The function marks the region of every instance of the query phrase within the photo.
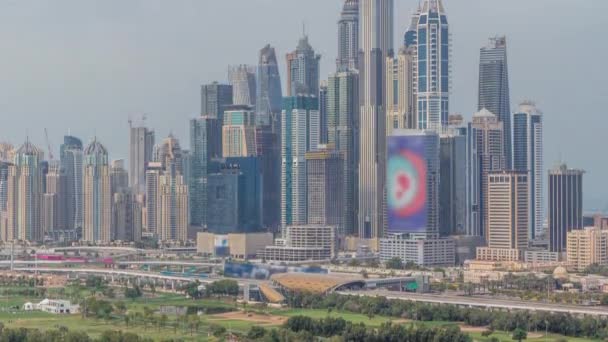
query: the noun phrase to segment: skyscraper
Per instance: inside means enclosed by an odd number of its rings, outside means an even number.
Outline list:
[[[528,185],[530,188],[528,192],[530,197],[529,230],[529,239],[534,239],[538,236],[543,235],[544,210],[543,169],[543,133],[542,114],[532,102],[524,102],[520,106],[518,111],[513,114],[513,169],[528,173]]]
[[[256,98],[256,126],[269,126],[273,125],[273,121],[280,115],[282,107],[282,94],[281,81],[274,47],[267,45],[260,50],[257,75]]]
[[[344,215],[344,182],[343,178],[344,166],[343,155],[341,152],[331,149],[319,149],[321,150],[306,153],[307,183],[308,198],[307,211],[307,218],[308,224],[312,224],[329,225],[337,227],[338,235],[345,236]]]
[[[248,106],[236,105],[225,108],[224,119],[222,127],[222,154],[224,158],[229,157],[240,157],[255,156],[257,153],[256,138],[255,115],[254,111]]]
[[[358,231],[356,227],[357,217],[356,213],[358,208],[357,176],[359,152],[358,135],[359,110],[358,89],[359,82],[358,71],[343,71],[329,76],[328,83],[327,106],[327,115],[328,145],[332,145],[343,154],[343,172],[344,214],[343,220],[346,234],[356,234]]]
[[[49,234],[57,230],[65,230],[67,225],[67,208],[66,185],[67,185],[65,173],[59,161],[55,160],[49,162],[49,168],[46,177],[46,188],[42,198],[42,232]]]
[[[233,86],[225,84],[219,84],[217,81],[212,83],[201,86],[201,116],[209,116],[217,119],[222,120],[225,107],[233,104]]]
[[[129,174],[129,185],[137,192],[143,193],[145,186],[145,173],[147,165],[153,158],[153,147],[155,143],[155,136],[154,131],[150,130],[146,127],[136,127],[130,126]]]
[[[440,136],[440,170],[439,203],[439,232],[441,236],[460,235],[466,234],[467,222],[467,185],[468,181],[467,152],[467,136],[459,133],[458,129]]]
[[[489,39],[488,45],[480,49],[479,82],[478,105],[478,110],[486,109],[495,114],[503,124],[504,128],[503,146],[505,158],[506,168],[510,170],[512,163],[511,119],[509,84],[507,57],[507,44],[505,36],[498,36]]]
[[[83,224],[83,145],[81,140],[72,136],[64,136],[64,143],[61,145],[60,152],[61,163],[66,175],[67,219],[67,225],[66,229],[75,229],[80,235]]]
[[[583,229],[583,177],[584,171],[576,169],[569,169],[566,164],[562,164],[550,170],[549,171],[548,193],[549,191],[548,206],[549,238],[549,249],[553,252],[565,252],[567,241],[567,233],[574,229]]]
[[[4,241],[9,241],[18,240],[35,242],[43,240],[43,234],[40,217],[41,209],[41,202],[43,191],[43,185],[41,163],[43,156],[42,152],[28,140],[14,153],[13,164],[9,166],[7,184],[8,188],[7,201],[7,218],[6,231],[1,233]]]
[[[92,143],[87,146],[84,151],[83,190],[83,202],[84,206],[83,217],[83,240],[89,242],[100,242],[105,243],[109,242],[113,239],[111,227],[112,221],[112,201],[110,175],[110,170],[107,150],[102,144],[95,139]]]
[[[145,231],[150,235],[154,235],[158,236],[159,228],[159,216],[160,214],[158,210],[160,191],[160,178],[163,171],[162,164],[158,162],[150,162],[146,171],[146,194],[145,198],[146,220]]]
[[[158,228],[158,238],[162,241],[185,241],[188,239],[189,217],[188,186],[184,182],[183,176],[177,170],[173,163],[160,177],[159,186],[159,205],[156,210],[159,215]]]
[[[415,48],[417,59],[417,64],[415,84],[417,88],[417,123],[419,129],[427,129],[440,130],[447,125],[449,112],[450,70],[450,41],[449,28],[445,9],[441,0],[424,0],[418,18]]]
[[[282,112],[281,127],[282,138],[281,151],[282,162],[281,167],[281,222],[283,227],[294,224],[306,224],[307,207],[306,164],[305,153],[311,151],[315,151],[318,147],[320,134],[319,125],[318,98],[313,96],[300,96],[296,97],[285,97],[284,102],[284,108]]]
[[[216,158],[221,156],[221,135],[217,133],[221,130],[221,123],[215,118],[208,116],[200,116],[202,117],[190,120],[190,134],[191,162],[192,167],[190,177],[189,191],[190,197],[190,213],[191,225],[203,227],[206,221],[207,205],[207,193],[206,184],[212,158]]]
[[[386,84],[387,132],[387,136],[391,135],[393,129],[414,129],[417,127],[415,113],[415,100],[413,84],[414,76],[413,78],[415,56],[413,47],[408,49],[401,49],[396,57],[390,56],[386,59]]]
[[[319,88],[319,92],[318,96],[319,100],[319,105],[320,127],[320,143],[327,143],[328,139],[327,111],[328,107],[328,86],[326,81],[322,81]]]
[[[233,89],[232,94],[232,104],[237,105],[255,106],[256,102],[256,72],[254,66],[246,65],[239,65],[237,66],[233,66],[229,68],[228,79]]]
[[[121,190],[129,188],[129,176],[127,171],[124,165],[124,160],[120,159],[119,160],[115,160],[111,162],[110,174],[111,190],[112,194],[122,191]]]
[[[132,190],[128,188],[113,193],[112,204],[112,226],[114,238],[121,241],[141,241],[142,227],[142,203],[137,200],[138,195],[134,194]]]
[[[380,236],[384,227],[383,210],[384,204],[386,136],[385,77],[386,57],[392,54],[393,46],[393,17],[394,7],[393,0],[361,0],[359,4],[360,40],[359,70],[360,74],[359,94],[361,107],[360,113],[359,160],[359,192],[358,229],[360,238],[372,238]]]
[[[299,41],[295,51],[288,53],[286,57],[287,63],[287,96],[309,95],[318,96],[319,92],[320,72],[319,64],[321,56],[315,53],[308,40],[308,36],[304,35]]]
[[[473,176],[474,180],[480,183],[473,186],[478,189],[479,197],[477,202],[479,215],[479,228],[476,232],[487,238],[486,231],[488,210],[488,175],[490,171],[499,171],[505,169],[505,162],[503,146],[503,123],[498,120],[497,116],[487,110],[484,109],[474,114],[471,126],[471,134],[472,132],[471,142],[475,145],[477,162],[477,168],[472,172],[478,172],[478,174]]]
[[[337,71],[344,71],[358,69],[359,41],[359,0],[345,0],[338,24],[338,56],[336,61],[337,65]]]

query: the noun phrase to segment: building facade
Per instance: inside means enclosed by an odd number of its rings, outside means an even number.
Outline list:
[[[338,23],[338,56],[336,62],[338,71],[354,70],[358,68],[359,42],[359,0],[345,0]]]
[[[107,243],[113,240],[111,225],[112,223],[112,200],[110,176],[110,169],[107,150],[99,141],[95,140],[84,149],[83,193],[83,202],[84,206],[83,219],[83,241],[98,243]]]
[[[237,66],[233,66],[229,68],[228,77],[230,84],[233,88],[232,95],[232,105],[243,105],[255,107],[256,103],[256,70],[255,66],[245,65],[239,65]]]
[[[274,47],[267,45],[260,50],[259,57],[257,75],[256,98],[256,126],[267,126],[280,127],[280,123],[276,125],[275,120],[279,118],[282,108],[282,93],[281,80],[275,51]]]
[[[233,98],[233,89],[231,85],[221,84],[217,82],[201,86],[201,116],[209,116],[222,122],[223,118],[223,114],[225,107],[233,104],[232,100]]]
[[[72,136],[64,136],[64,143],[61,145],[60,152],[61,163],[66,175],[67,217],[67,229],[74,229],[80,232],[82,228],[83,220],[82,214],[83,210],[83,145],[80,139]]]
[[[386,134],[391,136],[393,129],[413,129],[417,128],[415,111],[415,105],[416,99],[414,89],[414,80],[413,73],[414,71],[415,55],[413,47],[408,49],[402,48],[396,56],[389,56],[386,61],[387,64],[386,69],[386,108],[387,122]]]
[[[143,193],[145,188],[145,175],[147,164],[153,160],[153,149],[155,142],[155,134],[153,130],[150,130],[146,127],[136,127],[130,126],[129,167],[129,185],[138,192]]]
[[[222,127],[222,155],[224,158],[231,157],[245,157],[257,155],[258,151],[256,143],[256,137],[255,114],[251,107],[245,106],[232,106],[227,108],[224,114],[224,119]]]
[[[454,132],[440,135],[439,200],[439,229],[440,236],[463,235],[467,234],[468,220],[468,213],[467,190],[468,178],[467,137],[458,133],[460,131],[454,130]]]
[[[588,227],[583,229],[569,231],[567,234],[567,263],[577,272],[583,272],[588,266],[595,265],[608,265],[608,231],[599,229],[595,227]]]
[[[345,236],[344,215],[344,192],[343,188],[344,184],[343,178],[344,164],[342,152],[326,149],[320,149],[319,151],[307,152],[305,156],[306,160],[308,201],[307,206],[307,220],[308,224],[326,225],[336,226],[338,235]]]
[[[394,258],[399,258],[403,263],[412,262],[417,265],[425,267],[440,266],[453,266],[455,263],[455,244],[453,239],[449,238],[421,239],[411,239],[403,235],[390,235],[390,236],[380,239],[379,244],[380,255],[379,256],[381,262],[385,263]]]
[[[312,225],[293,225],[284,227],[282,238],[275,240],[275,244],[271,246],[267,246],[258,252],[257,257],[264,260],[271,261],[293,262],[306,261],[323,261],[333,259],[337,254],[337,245],[336,226]]]
[[[583,170],[569,169],[566,164],[562,164],[550,170],[549,171],[548,194],[549,249],[553,252],[564,252],[567,244],[567,233],[571,231],[583,228]]]
[[[321,56],[316,53],[309,43],[308,36],[304,35],[299,41],[296,50],[286,55],[287,71],[287,96],[301,96],[305,95],[314,96],[319,96],[320,69],[319,64]]]

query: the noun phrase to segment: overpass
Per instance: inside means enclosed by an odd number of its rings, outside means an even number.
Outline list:
[[[536,311],[556,313],[568,313],[574,315],[587,315],[608,317],[608,307],[598,307],[562,304],[537,302],[495,298],[487,297],[469,297],[454,295],[441,295],[425,294],[405,292],[397,292],[382,290],[374,290],[372,291],[339,291],[338,293],[344,295],[369,296],[375,297],[380,296],[395,300],[403,300],[435,304],[448,304],[465,307],[487,309],[512,310],[518,310],[534,312]]]

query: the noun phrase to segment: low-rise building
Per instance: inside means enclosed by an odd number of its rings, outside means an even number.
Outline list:
[[[420,239],[411,238],[405,234],[392,234],[385,238],[379,240],[380,257],[380,261],[384,263],[390,259],[397,258],[401,259],[404,263],[411,262],[421,266],[453,266],[455,263],[455,244],[453,239],[449,238],[442,238]]]
[[[525,262],[530,263],[537,263],[556,262],[560,262],[559,253],[550,251],[546,249],[532,249],[524,251],[524,258]]]
[[[223,235],[215,234],[207,232],[202,232],[197,234],[197,253],[214,256],[229,256],[235,259],[245,260],[255,258],[257,251],[273,243],[273,236],[271,232],[255,233],[238,233]]]
[[[38,303],[39,304],[34,304],[29,302],[24,304],[23,309],[26,311],[41,311],[49,313],[58,314],[75,314],[79,312],[79,305],[72,305],[70,301],[64,300],[45,299]]]
[[[608,264],[608,230],[602,230],[596,227],[588,227],[581,230],[573,230],[567,233],[567,260],[571,268],[576,271],[580,272],[592,264],[604,265]]]
[[[274,245],[267,246],[257,252],[257,258],[269,261],[294,262],[303,261],[321,261],[333,259],[337,254],[337,245],[336,226],[314,225],[294,225],[283,228],[283,238],[275,240]]]
[[[522,250],[518,249],[510,248],[502,248],[482,247],[478,247],[476,254],[476,259],[480,261],[508,261],[517,262],[521,260],[523,255]]]

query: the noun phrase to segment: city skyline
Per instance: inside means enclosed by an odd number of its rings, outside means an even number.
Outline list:
[[[94,20],[86,14],[93,4],[76,3],[65,15],[57,11],[65,5],[59,4],[55,10],[42,4],[0,4],[7,33],[20,27],[15,18],[32,27],[63,15],[71,20],[49,27],[49,32],[35,34],[26,30],[20,43],[9,35],[4,38],[9,49],[4,63],[0,64],[7,76],[0,84],[0,89],[7,95],[0,108],[4,112],[12,113],[9,131],[4,124],[0,129],[0,136],[18,146],[28,134],[36,146],[45,146],[42,127],[48,127],[55,154],[63,135],[70,132],[87,144],[95,135],[107,144],[111,159],[128,159],[128,117],[136,118],[148,112],[150,126],[162,137],[172,132],[182,141],[188,142],[188,118],[195,118],[200,109],[197,87],[216,80],[227,84],[228,64],[256,64],[258,50],[268,43],[276,47],[279,66],[285,90],[284,54],[293,49],[294,40],[301,35],[301,21],[306,22],[306,32],[323,58],[321,62],[321,78],[325,79],[335,68],[337,23],[343,3],[313,0],[304,4],[293,1],[277,3],[265,1],[255,4],[234,0],[241,5],[237,11],[229,12],[230,4],[213,4],[216,13],[229,13],[238,19],[252,11],[263,21],[271,17],[260,10],[273,6],[279,11],[297,8],[302,20],[283,25],[284,30],[261,29],[252,41],[239,40],[239,44],[227,44],[202,35],[201,49],[224,47],[225,62],[201,53],[191,55],[188,44],[172,44],[172,53],[159,52],[148,42],[152,34],[160,34],[159,28],[148,34],[129,26],[126,14],[133,14],[143,27],[152,25],[160,15],[170,20],[178,19],[188,7],[128,3],[123,5],[124,15],[115,15],[115,6],[98,4],[99,18]],[[523,99],[533,99],[542,110],[552,114],[545,121],[545,171],[561,159],[588,171],[585,185],[586,209],[606,209],[606,201],[601,198],[603,187],[599,178],[608,168],[608,163],[576,151],[591,148],[604,119],[600,115],[602,69],[577,75],[562,65],[571,59],[580,33],[600,34],[591,29],[596,21],[580,24],[575,23],[565,32],[559,31],[559,17],[575,8],[563,1],[541,1],[532,3],[488,1],[465,4],[445,1],[451,25],[453,48],[451,110],[470,118],[476,108],[479,49],[486,44],[487,38],[498,34],[507,36],[509,43],[509,66],[512,109]],[[400,44],[417,1],[395,1],[395,45]],[[195,22],[187,15],[182,24],[158,37],[169,44],[174,35],[187,33],[183,40],[188,41],[206,31],[205,24]],[[574,126],[581,115],[599,124],[589,127],[590,132],[572,132],[574,145],[558,139],[562,130]],[[514,24],[515,20],[536,20],[540,8],[546,24],[531,32],[526,32]],[[596,9],[608,6],[602,1],[587,1],[576,5],[577,10]],[[468,26],[463,16],[474,6],[480,14],[475,26]],[[594,85],[584,92],[569,92],[565,84],[581,84],[583,80]],[[84,19],[90,20],[84,33],[72,32],[72,26]],[[606,51],[589,55],[589,65],[598,65]],[[206,17],[206,6],[193,3],[193,11]],[[115,75],[118,87],[108,89],[112,78],[104,76],[103,72]],[[557,37],[569,43],[570,49],[558,49]],[[74,48],[74,56],[67,56],[56,47]],[[110,39],[126,27],[126,35],[115,41]],[[100,49],[87,49],[94,38],[100,43]],[[145,74],[150,69],[159,65],[166,70]],[[42,43],[38,39],[49,34],[49,42]],[[225,41],[235,41],[231,31]],[[39,127],[28,126],[31,121],[39,122]],[[35,95],[40,101],[25,101]],[[24,73],[29,69],[42,72]],[[85,44],[82,49],[73,44]],[[42,63],[41,54],[48,57]],[[125,130],[115,130],[123,124]],[[316,11],[320,7],[328,10]]]

